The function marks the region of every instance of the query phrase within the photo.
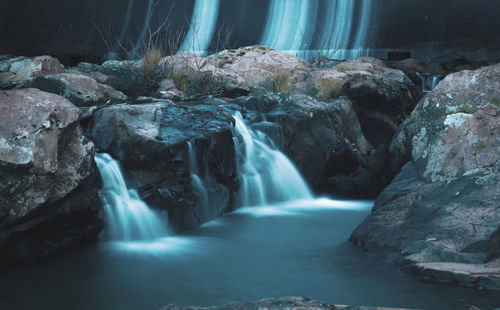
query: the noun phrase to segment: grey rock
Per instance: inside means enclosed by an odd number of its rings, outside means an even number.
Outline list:
[[[93,158],[93,144],[83,136],[79,123],[80,110],[64,98],[34,89],[18,90],[0,91],[0,197],[0,259],[12,260],[36,258],[47,255],[64,247],[96,236],[100,226],[97,216],[97,208],[99,204],[96,191],[90,184],[95,183],[96,173]]]
[[[66,98],[78,107],[83,107],[98,106],[108,102],[122,102],[127,100],[127,96],[121,92],[117,91],[108,85],[102,84],[91,78],[83,75],[65,73],[62,74],[46,75],[35,78],[31,83],[31,87],[39,89],[48,92],[60,95]]]
[[[31,80],[38,76],[61,73],[64,72],[64,68],[58,60],[50,56],[38,56],[33,58],[23,57],[18,57],[8,58],[4,60],[0,60],[0,89],[7,89],[28,87]]]
[[[500,159],[498,155],[500,150],[500,109],[495,98],[500,98],[500,64],[473,71],[464,71],[447,76],[434,91],[421,100],[415,110],[400,128],[391,145],[392,164],[395,170],[407,161],[393,181],[378,197],[371,214],[351,235],[350,241],[367,251],[376,253],[401,264],[403,270],[426,277],[428,270],[436,270],[431,278],[437,281],[454,282],[450,280],[456,267],[444,266],[439,263],[473,264],[478,271],[484,262],[496,258],[497,241],[495,233],[500,222]],[[497,284],[485,284],[474,275],[474,281],[465,279],[454,281],[460,284],[489,288],[498,288]],[[487,274],[480,275],[491,280],[500,269],[496,264],[487,268]],[[438,265],[421,265],[430,263]]]

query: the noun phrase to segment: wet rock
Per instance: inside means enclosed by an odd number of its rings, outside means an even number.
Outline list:
[[[121,92],[117,91],[108,85],[102,84],[91,78],[83,75],[65,73],[60,74],[48,75],[35,78],[31,83],[31,87],[39,89],[48,92],[60,95],[66,98],[78,107],[83,107],[98,106],[108,102],[122,102],[127,100],[127,96]]]
[[[400,263],[403,270],[425,276],[426,272],[423,263],[453,263],[479,265],[473,268],[480,269],[488,254],[488,244],[498,227],[500,216],[498,201],[500,201],[500,159],[498,155],[500,148],[500,106],[496,103],[500,95],[500,64],[473,71],[464,71],[450,75],[443,80],[434,91],[422,99],[412,114],[401,126],[391,145],[392,168],[397,169],[407,162],[393,181],[376,200],[372,213],[351,235],[350,241],[367,251],[378,253],[389,259]],[[433,273],[432,280],[448,282],[455,269],[460,273],[460,268],[436,265],[431,270],[442,270]],[[483,286],[483,281],[474,276],[474,281],[457,280],[456,283],[488,288],[495,285]],[[491,279],[489,273],[495,274],[500,271],[499,265],[489,266],[481,277]],[[495,246],[490,246],[494,253]]]
[[[384,169],[387,164],[386,155],[379,163],[374,161],[376,154],[383,154],[373,149],[370,143],[364,137],[356,114],[350,101],[344,98],[328,102],[320,101],[304,94],[296,93],[278,95],[268,92],[258,92],[248,96],[235,99],[233,103],[240,105],[246,109],[246,118],[250,120],[253,127],[263,131],[271,137],[277,146],[289,156],[315,191],[346,197],[374,197],[389,180],[385,180],[379,169]],[[373,186],[375,177],[381,187]]]
[[[255,302],[234,302],[218,307],[204,307],[188,306],[170,305],[162,309],[165,310],[231,310],[254,309],[262,309],[275,310],[288,309],[297,310],[301,309],[308,310],[383,310],[406,310],[401,308],[386,308],[358,306],[354,306],[338,305],[323,303],[303,297],[286,297],[282,298],[273,298],[265,299]]]
[[[108,153],[120,161],[129,187],[137,189],[142,197],[151,207],[167,210],[174,230],[189,230],[218,216],[234,207],[234,196],[238,189],[234,148],[231,130],[232,126],[232,116],[235,112],[225,101],[217,99],[204,99],[199,101],[185,101],[178,105],[169,102],[145,103],[138,105],[116,105],[100,109],[94,114],[90,130],[90,135],[100,151]],[[203,201],[203,196],[191,182],[188,143],[192,143],[200,173],[199,177],[203,182],[210,200],[209,206]]]
[[[283,127],[286,148],[287,152],[309,183],[315,186],[324,183],[325,178],[341,173],[347,174],[355,172],[359,167],[362,160],[371,148],[361,132],[357,117],[353,110],[352,105],[348,100],[339,100],[335,102],[322,102],[308,96],[299,94],[283,95],[278,110],[268,115],[268,120],[278,122]],[[343,167],[339,166],[335,159],[342,155],[346,156]]]
[[[0,89],[6,89],[27,87],[31,79],[38,76],[61,73],[64,72],[64,68],[58,60],[50,56],[39,56],[34,58],[22,57],[10,57],[4,60],[0,60]]]
[[[99,205],[95,188],[96,180],[96,173],[93,161],[93,144],[82,135],[82,131],[78,123],[80,110],[64,98],[34,89],[16,90],[0,91],[0,197],[0,260],[25,260],[36,259],[50,254],[72,244],[85,240],[95,238],[101,226],[96,213]]]

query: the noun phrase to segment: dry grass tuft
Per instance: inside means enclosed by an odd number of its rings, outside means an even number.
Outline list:
[[[279,71],[281,72],[277,72],[274,76],[274,84],[275,90],[276,92],[285,93],[290,92],[291,88],[291,73],[288,71]]]
[[[342,72],[351,71],[355,70],[355,67],[351,65],[344,64],[340,64],[336,66],[336,70]]]
[[[317,88],[319,92],[320,97],[325,100],[327,100],[339,97],[343,92],[344,88],[344,83],[342,80],[329,78],[324,78],[319,81]]]
[[[159,49],[153,47],[148,49],[142,58],[141,73],[145,81],[149,91],[153,91],[158,85],[161,80],[161,74],[158,69],[158,65],[162,58],[162,54]]]
[[[142,68],[141,66],[142,71],[145,76],[148,76],[153,74],[158,64],[162,58],[162,54],[158,48],[152,47],[146,52],[142,58]]]

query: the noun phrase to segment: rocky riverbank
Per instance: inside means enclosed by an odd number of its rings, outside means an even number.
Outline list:
[[[282,298],[275,298],[265,299],[255,302],[234,302],[218,307],[205,307],[187,306],[169,305],[162,310],[240,310],[244,309],[255,310],[260,309],[277,310],[286,309],[297,310],[301,309],[306,310],[409,310],[411,309],[395,308],[389,308],[357,306],[338,305],[323,303],[313,300],[301,297],[286,297]]]
[[[93,159],[94,152],[107,152],[120,161],[129,187],[135,189],[151,207],[168,211],[171,227],[177,232],[191,229],[238,207],[239,182],[233,137],[234,114],[239,111],[252,127],[265,133],[291,158],[315,192],[340,197],[377,198],[373,212],[349,239],[367,252],[374,252],[400,264],[403,271],[431,280],[494,289],[498,289],[499,217],[499,109],[500,65],[450,74],[430,93],[424,97],[421,74],[442,76],[457,70],[472,69],[458,66],[438,70],[436,66],[422,64],[415,60],[386,63],[374,58],[361,58],[342,62],[321,58],[308,61],[260,46],[252,46],[201,57],[186,53],[152,60],[146,57],[138,61],[108,61],[100,65],[81,63],[73,68],[64,68],[54,57],[42,56],[33,58],[4,56],[0,58],[0,167],[0,251],[1,259],[12,260],[38,259],[78,243],[96,239],[102,226],[98,213],[101,207],[97,194],[100,178]],[[211,203],[208,211],[191,182],[189,144]]]

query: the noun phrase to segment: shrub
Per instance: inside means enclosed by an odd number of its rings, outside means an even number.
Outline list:
[[[344,87],[344,82],[341,80],[329,78],[324,78],[319,81],[317,88],[319,92],[320,97],[325,100],[327,100],[338,97],[343,93]]]
[[[291,87],[291,73],[287,71],[280,71],[282,72],[277,72],[274,76],[274,84],[275,90],[276,92],[285,93],[290,91]]]

